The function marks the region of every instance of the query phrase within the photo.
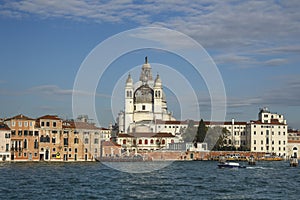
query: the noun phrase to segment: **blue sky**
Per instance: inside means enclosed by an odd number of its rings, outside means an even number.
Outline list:
[[[222,76],[226,90],[227,102],[227,120],[234,118],[241,121],[256,119],[259,108],[268,106],[271,111],[284,114],[290,126],[294,128],[300,128],[300,70],[299,66],[300,60],[300,24],[299,1],[185,1],[154,1],[148,0],[141,3],[134,1],[78,1],[60,1],[56,0],[42,1],[37,0],[19,1],[3,0],[0,4],[0,117],[8,117],[21,113],[36,117],[46,114],[56,114],[64,118],[72,118],[72,96],[74,80],[79,69],[86,56],[101,42],[114,35],[129,29],[148,26],[163,27],[182,32],[195,40],[203,46],[215,62]],[[125,77],[131,68],[141,65],[144,61],[144,57],[148,54],[150,62],[167,64],[178,69],[189,64],[167,53],[149,50],[145,50],[124,55],[114,62],[97,88],[96,106],[101,125],[106,126],[115,119],[111,113],[111,89],[120,78]],[[193,72],[187,70],[185,76],[190,77],[193,85],[199,85],[194,89],[199,99],[201,117],[208,120],[210,116],[209,96],[204,82],[192,80]],[[169,103],[169,110],[173,110],[176,116],[178,102],[171,94],[167,99]],[[185,43],[173,42],[179,48],[184,48]],[[160,74],[163,81],[167,79],[167,75]],[[152,74],[159,73],[159,67]]]

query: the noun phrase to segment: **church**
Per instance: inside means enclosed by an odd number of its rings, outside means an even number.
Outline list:
[[[157,75],[154,81],[153,81],[151,65],[148,62],[147,56],[141,70],[139,81],[134,84],[131,76],[129,73],[125,86],[125,108],[124,112],[119,113],[119,131],[124,133],[133,132],[155,132],[155,122],[160,120],[167,121],[174,121],[176,120],[168,110],[167,107],[166,97],[163,89],[162,82],[159,75]]]
[[[166,144],[178,142],[180,138],[176,136],[176,132],[178,132],[181,127],[182,123],[178,121],[173,117],[171,112],[168,111],[166,97],[163,88],[162,81],[158,73],[154,81],[153,79],[151,65],[147,62],[149,58],[145,57],[145,62],[142,66],[141,73],[138,81],[135,84],[130,74],[129,74],[125,84],[125,102],[124,111],[120,112],[118,116],[119,133],[117,141],[120,145],[126,149],[143,150],[157,150],[168,146]]]

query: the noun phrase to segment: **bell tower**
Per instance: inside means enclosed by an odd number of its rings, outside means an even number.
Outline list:
[[[127,129],[126,129],[133,121],[134,104],[133,99],[134,88],[133,85],[133,81],[130,74],[129,73],[127,80],[126,79],[125,94],[125,115],[124,120],[125,120],[124,124],[125,126],[125,130],[123,131],[127,132]]]
[[[155,80],[153,90],[154,88],[154,113],[155,119],[161,119],[163,118],[162,113],[162,98],[163,100],[162,82],[158,74]]]

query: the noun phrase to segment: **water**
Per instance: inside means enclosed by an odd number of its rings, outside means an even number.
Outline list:
[[[287,162],[258,162],[256,166],[251,167],[244,169],[217,169],[217,162],[205,161],[199,161],[195,162],[175,162],[165,168],[149,173],[126,173],[112,169],[100,163],[0,163],[0,199],[273,199],[300,199],[299,187],[300,183],[300,167],[291,168]]]

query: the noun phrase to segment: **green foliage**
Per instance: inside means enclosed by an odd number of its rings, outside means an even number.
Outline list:
[[[194,140],[197,130],[197,129],[194,125],[194,121],[192,120],[190,120],[187,127],[182,135],[183,140],[186,142],[192,142]]]
[[[197,128],[197,133],[195,137],[193,142],[195,145],[195,147],[197,143],[203,143],[206,136],[207,129],[205,124],[202,118],[199,123],[198,130]]]

